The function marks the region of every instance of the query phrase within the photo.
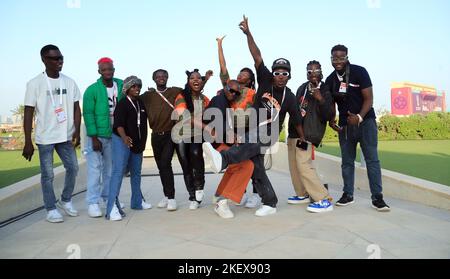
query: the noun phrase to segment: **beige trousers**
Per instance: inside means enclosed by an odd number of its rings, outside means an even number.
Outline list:
[[[331,199],[331,198],[327,190],[322,183],[317,173],[312,161],[312,148],[311,144],[308,144],[308,150],[303,150],[297,147],[296,144],[298,139],[288,138],[288,153],[289,167],[292,183],[297,196],[304,196],[308,195],[315,201],[319,201],[325,199]]]

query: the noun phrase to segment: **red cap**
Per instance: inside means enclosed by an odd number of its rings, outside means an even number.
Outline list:
[[[102,57],[104,58],[100,58],[98,61],[98,63],[99,65],[105,63],[109,63],[113,64],[113,60],[112,59],[107,57]]]

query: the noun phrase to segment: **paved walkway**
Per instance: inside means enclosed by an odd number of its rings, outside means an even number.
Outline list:
[[[81,258],[366,258],[378,255],[382,258],[450,258],[450,212],[399,200],[386,199],[393,210],[389,213],[379,213],[370,207],[369,193],[360,191],[355,192],[356,203],[344,208],[336,208],[333,212],[321,214],[307,213],[305,205],[287,205],[286,200],[293,192],[289,174],[269,170],[269,175],[279,197],[278,214],[262,218],[254,216],[254,209],[231,206],[235,214],[235,219],[223,220],[215,214],[210,200],[222,175],[207,174],[206,179],[206,196],[202,207],[195,211],[188,210],[187,194],[181,175],[175,178],[179,209],[173,213],[155,207],[162,196],[162,188],[158,176],[145,176],[142,180],[142,189],[145,196],[153,205],[153,209],[145,211],[134,211],[129,209],[130,187],[129,178],[125,178],[120,199],[126,202],[126,218],[119,222],[107,221],[103,218],[93,219],[88,217],[84,199],[85,192],[75,196],[73,200],[80,213],[80,217],[66,217],[63,224],[51,224],[45,221],[45,211],[40,211],[17,222],[0,229],[0,258],[68,258],[71,254],[72,248],[79,249]],[[144,174],[155,174],[156,170],[152,159],[145,159]],[[340,187],[330,183],[331,194],[336,200],[340,195]],[[86,175],[83,167],[79,175]]]

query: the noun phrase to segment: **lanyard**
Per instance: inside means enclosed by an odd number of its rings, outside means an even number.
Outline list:
[[[43,74],[45,76],[49,92],[50,92],[51,102],[52,100],[52,105],[55,109],[56,107],[55,100],[54,100],[52,87],[48,76],[45,71]],[[63,87],[63,83],[61,75],[60,75],[59,79],[60,87],[59,86],[60,91],[59,96],[60,94],[60,106],[62,106],[62,99]]]
[[[161,92],[156,89],[155,90],[166,103],[173,109],[174,109],[174,105],[173,105],[169,102],[165,96],[163,96]],[[164,91],[163,92],[167,91],[167,89]]]
[[[141,139],[141,135],[140,126],[141,122],[140,115],[140,108],[139,101],[137,101],[137,108],[129,96],[127,96],[127,98],[130,102],[136,111],[137,113],[137,124],[139,135],[139,139]]]
[[[283,92],[282,101],[280,105],[280,111],[278,112],[273,120],[271,119],[267,119],[269,120],[264,121],[257,126],[261,126],[266,125],[277,120],[281,112],[282,106],[284,102],[285,99],[286,87],[285,87]],[[271,103],[270,101],[270,106],[271,116],[272,118],[273,105],[272,101]],[[273,86],[272,88],[272,93],[273,93]],[[272,95],[272,97],[275,98],[273,95],[273,94]]]
[[[300,105],[300,109],[301,109],[307,93],[309,89],[308,87],[312,84],[310,82],[305,88],[305,92],[304,92],[302,100]],[[318,86],[317,85],[316,89],[320,89],[322,82],[320,82]]]

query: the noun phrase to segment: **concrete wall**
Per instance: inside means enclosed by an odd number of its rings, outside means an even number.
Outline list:
[[[409,176],[387,170],[382,169],[383,194],[386,196],[419,203],[434,207],[450,210],[450,186],[440,184]],[[316,158],[315,163],[318,171],[324,183],[328,183],[341,186],[343,185],[341,173],[341,158],[318,152],[316,152]],[[273,169],[284,172],[289,172],[289,167],[287,157],[287,146],[280,143],[278,152],[272,155],[273,165]],[[362,190],[369,191],[369,187],[366,169],[359,166],[359,163],[355,163],[355,188]]]

